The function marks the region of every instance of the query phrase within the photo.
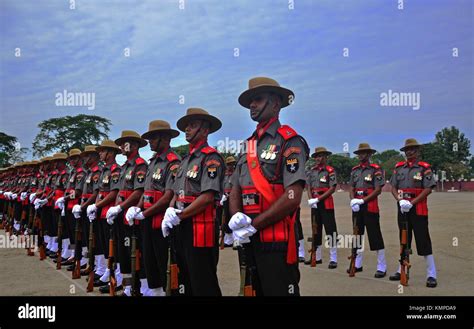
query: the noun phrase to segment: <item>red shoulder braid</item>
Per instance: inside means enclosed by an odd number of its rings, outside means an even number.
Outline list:
[[[429,163],[421,161],[420,161],[417,163],[421,166],[425,168],[429,168],[431,167]]]
[[[334,172],[334,168],[328,165],[326,166],[326,170],[330,173]]]
[[[167,155],[167,159],[170,163],[171,162],[175,161],[179,159],[177,155],[172,152],[169,152]]]
[[[287,140],[298,135],[294,129],[287,125],[283,125],[276,131],[286,140]]]
[[[202,152],[206,154],[217,153],[217,150],[210,146],[207,146],[203,148],[202,147],[201,152]]]
[[[380,166],[378,164],[372,163],[371,162],[370,166],[376,169],[380,169]]]
[[[135,164],[138,165],[145,164],[146,162],[143,158],[139,157],[135,160]]]
[[[395,167],[397,168],[403,166],[406,162],[405,161],[401,161],[401,162],[396,163]]]

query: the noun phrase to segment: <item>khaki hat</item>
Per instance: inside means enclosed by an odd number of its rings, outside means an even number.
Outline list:
[[[111,149],[116,151],[119,152],[121,151],[119,146],[113,141],[108,139],[106,139],[102,141],[100,145],[96,147],[96,151],[99,152],[105,149]]]
[[[326,154],[324,155],[328,156],[332,154],[333,153],[329,151],[324,147],[316,147],[315,150],[315,152],[310,156],[314,158],[315,157],[319,154]]]
[[[377,152],[374,148],[373,150],[368,143],[360,143],[358,147],[359,148],[352,153],[356,154],[360,154],[359,153],[364,151],[368,151],[372,153],[376,153]]]
[[[72,148],[74,149],[70,149],[68,157],[70,158],[74,156],[80,156],[81,154],[81,150],[77,148]]]
[[[418,141],[416,139],[412,138],[408,138],[407,140],[406,138],[405,145],[399,150],[401,151],[405,151],[407,148],[412,147],[421,147],[422,145],[418,143]]]
[[[63,153],[59,152],[53,155],[53,160],[67,160],[68,156],[66,153]]]
[[[115,142],[118,146],[119,145],[123,142],[129,140],[133,140],[139,142],[140,146],[139,145],[140,148],[145,146],[148,144],[147,141],[140,137],[140,136],[137,132],[130,130],[125,130],[121,132],[121,137],[115,140]]]
[[[43,158],[42,157],[41,162],[49,162],[53,160],[53,157],[52,156],[48,156]]]
[[[225,160],[226,165],[227,164],[234,163],[236,162],[236,159],[232,156],[228,156]]]
[[[255,95],[263,93],[269,92],[277,94],[281,97],[282,101],[282,108],[283,108],[291,104],[294,99],[294,95],[293,91],[283,87],[275,80],[270,78],[264,77],[256,77],[249,80],[249,88],[240,95],[238,99],[239,103],[244,107],[249,108],[252,99]]]
[[[149,128],[147,132],[143,134],[142,135],[141,137],[145,139],[150,139],[153,134],[156,133],[160,132],[167,133],[171,135],[171,139],[176,137],[180,134],[179,131],[172,129],[171,128],[169,123],[163,120],[154,120],[149,123]]]
[[[35,166],[40,164],[40,161],[36,160],[32,160],[30,163],[30,166]]]
[[[221,121],[218,118],[211,115],[205,110],[200,108],[188,108],[185,116],[184,116],[178,120],[177,125],[178,129],[184,132],[187,125],[190,121],[197,120],[204,120],[210,122],[210,134],[220,129],[222,125]]]
[[[95,145],[88,145],[86,146],[85,146],[84,150],[81,154],[81,156],[83,156],[90,153],[97,153],[98,155],[97,149],[96,151],[97,146]]]

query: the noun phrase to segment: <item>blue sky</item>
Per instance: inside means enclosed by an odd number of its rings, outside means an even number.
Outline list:
[[[361,141],[367,141],[378,150],[400,147],[406,137],[415,137],[421,142],[430,142],[441,128],[453,125],[459,127],[473,142],[473,71],[472,0],[404,0],[404,10],[397,9],[397,0],[317,0],[294,0],[294,10],[288,9],[288,0],[240,1],[186,0],[184,10],[180,10],[179,1],[153,0],[145,1],[75,0],[76,10],[69,10],[69,0],[0,0],[0,80],[1,131],[18,137],[22,147],[29,147],[38,132],[37,123],[49,118],[82,113],[104,116],[113,122],[110,138],[117,138],[123,128],[146,132],[149,120],[164,119],[174,125],[188,107],[202,107],[223,120],[223,128],[211,136],[210,141],[215,146],[220,139],[245,139],[256,125],[251,121],[247,110],[238,104],[237,98],[247,87],[248,79],[255,76],[270,76],[295,92],[295,103],[281,111],[281,121],[291,125],[306,138],[312,148],[322,144],[336,153],[342,152],[344,143],[348,143],[351,153]],[[380,94],[389,90],[400,92],[420,92],[421,108],[417,112],[407,107],[380,107]],[[55,93],[66,90],[73,92],[95,92],[96,106],[92,111],[82,107],[55,107]],[[186,143],[182,135],[174,141],[174,145]],[[130,47],[131,57],[125,57],[122,50]],[[459,57],[452,57],[453,47],[459,48]],[[16,47],[21,48],[21,57],[13,56]],[[349,57],[342,56],[344,47],[349,48]],[[185,95],[185,104],[179,104],[179,95]],[[234,57],[234,48],[239,48],[239,57]]]

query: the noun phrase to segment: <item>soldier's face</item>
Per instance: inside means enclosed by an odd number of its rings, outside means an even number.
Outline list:
[[[74,156],[75,157],[71,157],[69,160],[69,162],[72,167],[76,167],[78,163],[80,158],[78,156]]]
[[[107,157],[107,150],[104,149],[100,151],[99,152],[100,161],[105,162]]]
[[[418,157],[419,155],[419,147],[410,147],[406,149],[405,150],[405,154],[408,160],[409,159],[414,159]]]
[[[371,154],[372,153],[368,152],[363,151],[358,154],[359,161],[362,162],[367,162],[370,158]]]
[[[226,167],[228,171],[234,171],[235,167],[235,163],[228,163]]]
[[[319,154],[315,157],[315,162],[317,165],[324,164],[326,163],[327,157],[327,156]]]
[[[166,134],[154,134],[149,138],[150,149],[155,152],[158,152],[164,149],[167,145],[167,140],[169,140],[169,139]]]
[[[271,97],[269,93],[262,93],[254,96],[251,100],[249,108],[250,108],[250,113],[251,119],[258,122],[262,122],[266,121],[274,116],[274,112],[267,110],[271,104]]]
[[[185,136],[188,143],[192,143],[203,138],[207,137],[208,129],[202,127],[202,121],[200,120],[194,120],[189,122],[185,129]]]

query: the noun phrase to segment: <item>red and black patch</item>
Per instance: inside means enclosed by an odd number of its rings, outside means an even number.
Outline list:
[[[212,167],[208,167],[207,170],[207,174],[209,178],[213,179],[217,177],[217,167],[213,166]]]
[[[295,173],[298,171],[299,167],[299,162],[297,158],[286,159],[286,167],[287,171],[291,173]]]
[[[145,171],[138,171],[136,174],[136,178],[138,183],[143,183],[145,179],[146,173]]]

